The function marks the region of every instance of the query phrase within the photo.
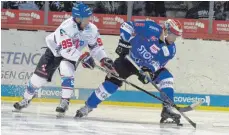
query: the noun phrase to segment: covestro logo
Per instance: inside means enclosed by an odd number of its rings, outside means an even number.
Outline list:
[[[191,97],[177,96],[178,97],[174,97],[174,101],[180,103],[193,103],[201,100],[202,102],[207,104],[209,107],[210,103],[210,96],[200,97],[195,96],[197,97]]]
[[[44,97],[51,97],[49,96],[53,97],[60,98],[62,94],[62,91],[60,90],[56,91],[58,90],[52,90],[44,89],[46,90],[39,89],[37,93],[39,98]],[[77,100],[79,97],[79,89],[75,89],[71,96],[71,97],[75,97]]]

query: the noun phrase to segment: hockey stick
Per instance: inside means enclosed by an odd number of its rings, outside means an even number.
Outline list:
[[[145,90],[134,84],[130,82],[129,82],[126,80],[117,76],[113,75],[111,76],[114,77],[126,83],[127,84],[133,86],[131,87],[135,87],[135,88],[140,90],[141,91],[142,91],[147,94],[157,99],[166,104],[172,105],[170,103],[165,101],[159,97],[151,93],[146,90]],[[197,102],[190,105],[186,107],[181,107],[178,109],[182,112],[186,112],[191,111],[202,103],[202,101],[198,102]],[[97,65],[95,67],[104,72],[109,73],[108,71],[101,67]]]
[[[112,77],[116,77],[115,78],[120,80],[126,83],[127,84],[132,86],[142,91],[155,98],[166,104],[169,104],[170,106],[170,103],[166,101],[165,101],[159,97],[147,91],[132,83],[127,81],[128,80],[126,80],[115,75],[111,74]],[[102,71],[107,73],[110,74],[107,70],[97,65],[95,65],[95,67]]]
[[[150,77],[147,77],[148,81],[150,81],[153,86],[162,94],[166,97],[168,101],[166,102],[169,102],[172,107],[176,108],[185,119],[195,128],[196,128],[196,123],[195,123],[184,114],[180,109],[181,108],[177,106],[164,92],[152,81]],[[127,55],[126,58],[127,59],[135,66],[138,71],[142,74],[143,72],[139,66]]]
[[[179,107],[177,106],[178,109],[182,112],[186,112],[194,110],[196,108],[202,104],[204,103],[202,102],[204,101],[201,100],[197,101],[194,103],[188,106],[184,107]],[[127,59],[136,67],[138,71],[142,74],[143,72],[139,66],[128,56],[126,56],[126,60]],[[164,96],[174,104],[164,92],[160,90],[156,84],[154,82],[153,85],[162,95],[163,93],[163,97]],[[151,78],[149,78],[151,81],[150,81],[152,84],[152,80],[151,79]]]

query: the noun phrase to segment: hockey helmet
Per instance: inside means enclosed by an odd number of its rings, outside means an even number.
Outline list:
[[[164,24],[164,29],[168,30],[168,34],[172,33],[176,35],[177,36],[181,36],[182,34],[182,27],[181,23],[177,20],[171,19],[169,19],[165,21]]]
[[[79,3],[75,5],[72,9],[72,16],[75,20],[75,18],[80,18],[82,21],[83,18],[87,18],[91,16],[92,14],[92,10],[86,5],[82,3]]]

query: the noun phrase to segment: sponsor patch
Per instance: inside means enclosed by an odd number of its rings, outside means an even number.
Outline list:
[[[158,47],[154,44],[151,46],[150,45],[150,49],[152,53],[157,54],[158,52],[159,50],[160,52],[160,48]]]

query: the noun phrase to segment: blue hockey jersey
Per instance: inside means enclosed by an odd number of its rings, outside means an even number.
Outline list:
[[[152,72],[154,72],[165,66],[169,60],[173,58],[176,52],[176,47],[174,43],[169,45],[167,45],[164,43],[160,43],[159,38],[162,31],[162,29],[159,25],[154,22],[150,21],[138,21],[136,22],[129,22],[123,23],[123,24],[120,29],[120,35],[123,40],[130,43],[132,47],[130,51],[130,57],[135,61],[138,66],[143,67],[143,66],[148,68],[152,70]]]

